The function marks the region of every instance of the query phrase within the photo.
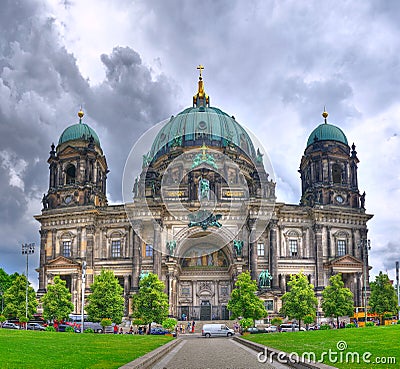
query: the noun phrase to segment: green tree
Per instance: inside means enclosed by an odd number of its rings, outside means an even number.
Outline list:
[[[168,310],[169,306],[168,301],[168,297],[166,293],[164,293],[165,286],[163,282],[159,280],[157,274],[150,273],[140,280],[138,293],[133,296],[133,317],[141,319],[144,323],[149,325],[149,332],[151,323],[154,322],[161,324],[168,315]]]
[[[73,310],[74,306],[71,300],[71,294],[66,286],[66,281],[62,280],[59,276],[54,276],[54,283],[48,285],[46,294],[41,299],[43,306],[43,315],[44,319],[49,320],[57,320],[59,321],[67,319],[69,315]]]
[[[370,310],[382,316],[385,312],[389,312],[393,314],[397,313],[398,309],[397,302],[397,295],[395,289],[391,283],[387,274],[380,272],[378,276],[375,277],[375,281],[370,283],[370,287],[371,291],[369,301]]]
[[[303,320],[304,324],[306,324],[306,328],[308,331],[309,325],[313,323],[315,319],[315,316],[311,315],[306,315]]]
[[[4,295],[5,293],[12,284],[12,283],[16,278],[19,274],[17,273],[11,274],[13,275],[8,275],[1,267],[0,269],[0,296],[1,302],[0,300],[1,313],[3,313],[4,303]]]
[[[353,297],[353,293],[349,289],[344,287],[344,283],[342,279],[341,273],[331,276],[329,280],[329,285],[325,287],[322,293],[322,308],[325,316],[336,318],[337,322],[337,328],[339,325],[339,317],[344,316],[352,316],[354,307]]]
[[[314,286],[310,284],[306,276],[301,272],[297,274],[291,275],[288,285],[291,289],[282,296],[283,306],[280,312],[290,318],[295,318],[299,322],[299,326],[306,315],[316,315],[316,309],[318,302],[314,292]]]
[[[234,319],[241,317],[247,319],[249,318],[253,320],[253,326],[254,324],[254,320],[263,318],[268,315],[267,311],[262,300],[256,295],[258,289],[256,280],[252,280],[249,272],[244,272],[239,275],[235,284],[235,287],[232,292],[227,307],[231,312]]]
[[[170,332],[175,328],[177,324],[177,320],[174,318],[165,318],[162,323],[162,327],[166,329]]]
[[[4,295],[4,314],[8,317],[16,318],[20,318],[25,317],[26,311],[26,291],[27,279],[25,275],[18,275],[7,290]],[[28,318],[31,318],[36,311],[37,305],[38,305],[34,289],[30,286],[28,286]]]
[[[120,324],[124,313],[124,306],[123,289],[119,284],[118,280],[114,275],[113,271],[102,269],[100,274],[94,277],[94,282],[90,287],[92,293],[88,297],[88,303],[85,308],[88,315],[89,320],[96,322],[100,322],[104,318],[109,318],[115,323]]]

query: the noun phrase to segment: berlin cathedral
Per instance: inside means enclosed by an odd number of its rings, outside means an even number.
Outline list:
[[[79,122],[66,128],[59,138],[57,146],[52,143],[49,159],[49,188],[43,199],[43,210],[34,218],[40,222],[40,256],[38,297],[42,296],[57,274],[67,282],[77,314],[81,311],[82,265],[86,261],[86,295],[90,294],[90,285],[102,268],[113,271],[123,288],[126,317],[131,313],[130,297],[137,292],[140,279],[149,272],[155,273],[164,282],[169,301],[170,315],[179,318],[183,316],[196,320],[229,319],[227,304],[237,276],[247,270],[258,285],[258,296],[263,299],[270,316],[278,314],[290,275],[302,271],[314,286],[318,298],[332,275],[341,272],[344,283],[353,293],[355,306],[363,306],[364,293],[368,290],[368,249],[361,247],[367,238],[367,221],[373,217],[365,212],[365,192],[360,193],[357,177],[358,156],[353,143],[350,147],[346,136],[340,128],[327,122],[328,113],[323,111],[323,120],[309,135],[299,169],[302,192],[298,204],[285,204],[276,199],[274,182],[261,145],[235,118],[210,104],[210,97],[206,94],[202,74],[203,67],[199,65],[200,74],[197,93],[193,97],[193,104],[161,125],[147,152],[139,152],[141,171],[124,173],[130,184],[129,199],[118,205],[108,205],[106,190],[108,167],[100,139],[94,130],[83,121],[83,111],[78,112]]]

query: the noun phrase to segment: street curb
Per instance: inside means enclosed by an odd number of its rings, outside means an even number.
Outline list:
[[[144,369],[149,368],[162,357],[166,355],[169,352],[182,341],[180,338],[178,338],[171,341],[164,345],[159,347],[148,353],[120,367],[120,369],[135,369],[139,368]]]
[[[277,358],[279,353],[279,358],[281,363],[293,368],[300,369],[337,369],[336,367],[330,366],[322,363],[310,362],[306,362],[292,363],[290,359],[289,354],[251,341],[241,338],[237,336],[233,336],[233,340],[259,353],[260,352],[265,353],[265,352],[269,353],[272,357]]]

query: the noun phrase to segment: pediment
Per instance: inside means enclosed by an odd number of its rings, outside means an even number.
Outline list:
[[[61,266],[65,267],[68,266],[75,267],[80,265],[80,264],[75,262],[70,259],[63,256],[59,256],[59,257],[49,261],[47,265],[49,267],[57,267]]]
[[[67,147],[63,149],[61,153],[63,154],[61,155],[66,155],[79,153],[79,150],[76,148],[72,146],[68,145]]]
[[[345,255],[340,257],[339,257],[327,263],[329,266],[336,267],[334,266],[358,265],[362,268],[363,264],[362,260],[348,254]]]

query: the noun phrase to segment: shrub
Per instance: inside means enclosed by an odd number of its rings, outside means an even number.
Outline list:
[[[51,332],[56,332],[56,329],[52,326],[47,326],[45,330]]]
[[[366,327],[372,327],[376,325],[372,322],[367,322],[366,325]]]
[[[177,320],[174,318],[166,318],[162,323],[162,327],[168,330],[168,331],[172,331],[175,327],[177,324]]]
[[[251,318],[244,318],[242,319],[241,319],[239,323],[240,323],[240,327],[241,326],[243,331],[244,331],[248,328],[252,326],[253,326],[253,319]]]
[[[100,324],[103,328],[109,326],[113,325],[112,324],[112,320],[109,318],[103,318],[100,323]]]
[[[75,332],[73,327],[69,326],[68,325],[65,329],[65,332],[72,333],[74,333]]]
[[[143,320],[144,319],[138,318],[137,318],[132,321],[132,325],[138,325],[136,326],[143,325],[145,324]]]
[[[397,324],[400,324],[400,320],[399,321],[398,319]]]
[[[320,326],[320,330],[327,330],[331,329],[330,325],[328,324],[323,324],[321,325]]]
[[[94,330],[90,328],[88,328],[84,330],[84,333],[94,333]]]
[[[355,328],[356,327],[354,323],[350,323],[346,324],[345,328]]]
[[[282,324],[282,318],[278,317],[276,317],[271,320],[271,324],[274,325],[278,326]]]
[[[6,317],[4,315],[0,315],[0,323],[2,323],[6,321]]]
[[[392,319],[393,315],[392,313],[388,312],[386,313],[384,313],[384,319]]]

